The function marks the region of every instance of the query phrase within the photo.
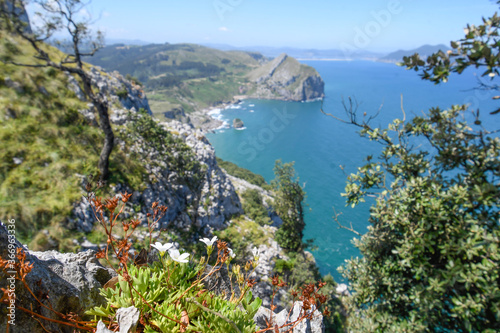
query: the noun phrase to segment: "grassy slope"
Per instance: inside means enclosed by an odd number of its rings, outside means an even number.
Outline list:
[[[47,238],[39,231],[45,227],[53,239],[67,239],[67,243],[58,244],[60,249],[70,249],[70,245],[67,232],[61,225],[72,209],[72,203],[80,199],[82,192],[80,175],[97,174],[97,162],[104,137],[99,128],[90,126],[77,110],[88,107],[67,88],[67,80],[65,74],[49,68],[34,68],[6,65],[0,62],[0,220],[16,219],[17,237],[25,243],[36,238],[34,243],[30,244],[32,248],[43,247]],[[122,182],[137,185],[141,180],[136,176],[142,169],[139,163],[128,158],[123,152],[116,148],[111,156],[110,167],[112,176],[110,183]],[[0,54],[5,55],[8,49],[17,62],[26,63],[34,63],[30,47],[21,41],[5,35],[1,35]],[[10,87],[12,81],[16,82],[17,88]],[[17,158],[23,161],[19,164],[14,163]]]
[[[129,74],[136,77],[145,84],[152,109],[156,115],[161,115],[162,112],[181,107],[187,112],[202,109],[230,99],[235,95],[239,95],[239,87],[245,85],[248,81],[245,74],[259,66],[258,61],[249,53],[236,51],[226,52],[193,44],[155,44],[144,46],[110,46],[101,50],[89,61],[108,70],[117,70],[124,75]]]

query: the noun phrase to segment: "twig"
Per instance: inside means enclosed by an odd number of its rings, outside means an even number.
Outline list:
[[[354,229],[352,225],[352,222],[350,222],[350,227],[345,227],[347,226],[342,225],[338,219],[338,216],[342,215],[340,214],[342,213],[337,214],[335,209],[333,206],[334,214],[335,214],[333,217],[334,219],[337,223],[341,229],[345,229],[352,232],[361,237],[363,235]]]

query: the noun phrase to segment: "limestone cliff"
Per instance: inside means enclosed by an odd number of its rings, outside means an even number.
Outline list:
[[[282,54],[268,63],[256,69],[248,74],[249,79],[255,83],[255,89],[249,93],[250,97],[262,99],[278,99],[296,101],[309,101],[324,98],[324,83],[322,79],[315,69],[309,66],[301,64],[295,59],[284,54]]]
[[[160,227],[175,225],[183,229],[189,229],[193,224],[202,229],[221,229],[232,215],[242,213],[240,201],[230,181],[217,165],[214,149],[202,133],[191,126],[174,121],[167,123],[156,123],[161,127],[183,141],[190,149],[195,162],[202,166],[197,170],[175,170],[170,161],[163,157],[170,147],[154,148],[151,142],[154,138],[137,135],[132,138],[127,129],[130,123],[148,115],[135,114],[141,108],[150,112],[148,101],[143,91],[126,80],[116,72],[108,74],[92,68],[91,72],[94,84],[108,95],[108,99],[113,102],[110,118],[115,127],[115,131],[129,137],[117,142],[118,149],[129,151],[143,157],[146,172],[145,179],[149,179],[143,190],[129,188],[123,184],[118,184],[114,187],[116,192],[126,191],[134,193],[131,204],[140,205],[144,208],[137,216],[143,220],[148,209],[155,200],[168,207],[167,213],[161,222]],[[90,233],[95,222],[89,203],[84,200],[75,204],[70,222],[70,227]],[[90,110],[80,110],[91,122],[94,118],[91,105]],[[167,152],[176,158],[183,158],[180,151]],[[79,95],[77,85],[69,85]],[[128,214],[135,214],[132,207],[128,207]],[[122,96],[117,96],[115,91],[122,91]]]

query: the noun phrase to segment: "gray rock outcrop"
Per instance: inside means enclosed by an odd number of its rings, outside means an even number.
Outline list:
[[[8,12],[14,13],[26,26],[24,27],[24,31],[27,33],[31,34],[33,32],[32,29],[28,15],[24,7],[24,4],[18,1],[15,1],[16,7],[13,6],[13,2],[12,0],[8,0],[3,3],[0,4],[0,6],[5,6]]]
[[[71,312],[82,314],[82,310],[105,303],[105,299],[99,294],[99,289],[113,276],[114,272],[103,267],[97,260],[93,251],[62,254],[55,251],[39,252],[29,252],[16,240],[10,237],[4,225],[0,225],[0,256],[4,259],[10,258],[11,251],[22,247],[26,252],[26,261],[33,264],[33,268],[26,276],[26,282],[35,295],[39,298],[42,304],[64,314]],[[61,319],[54,312],[46,308],[36,301],[20,281],[16,281],[15,285],[16,305],[28,309],[32,309],[36,313],[52,319]],[[10,325],[10,332],[46,332],[32,316],[18,308],[15,312],[15,326]],[[74,328],[50,322],[44,321],[45,328],[54,332],[73,332]],[[0,270],[0,286],[6,289],[8,279],[12,275]],[[0,330],[6,331],[6,316],[2,314],[0,321]],[[1,311],[5,312],[5,308],[2,304]]]
[[[295,59],[283,53],[272,61],[250,73],[248,78],[256,84],[256,89],[254,93],[250,94],[250,98],[271,99],[278,99],[296,101],[310,101],[324,98],[324,82],[315,69],[309,66],[301,64]]]
[[[135,333],[139,322],[140,314],[139,310],[133,306],[126,308],[121,308],[117,310],[116,317],[119,327],[119,333]],[[95,333],[113,333],[114,331],[109,330],[104,323],[100,320],[98,323],[97,328]]]
[[[139,138],[135,140],[133,146],[125,148],[141,156],[146,156],[151,160],[155,160],[155,165],[145,164],[146,172],[145,176],[152,179],[144,190],[138,191],[119,184],[114,188],[117,194],[123,191],[134,192],[130,205],[142,205],[142,210],[137,217],[144,221],[152,203],[156,201],[168,207],[166,214],[157,227],[162,228],[171,223],[186,230],[194,224],[202,230],[221,229],[231,216],[242,213],[241,203],[230,181],[217,164],[213,148],[200,130],[195,130],[192,126],[174,121],[161,124],[166,129],[182,140],[190,147],[195,158],[205,169],[194,171],[186,170],[182,176],[170,168],[168,163],[160,158],[161,152],[151,146],[148,138]],[[141,89],[115,72],[111,74],[104,73],[94,67],[91,70],[94,85],[115,105],[120,102],[124,109],[112,109],[110,119],[113,124],[121,126],[126,125],[131,119],[129,114],[142,108],[150,112],[148,101]],[[71,216],[68,220],[68,227],[89,233],[94,226],[95,220],[90,204],[84,199],[74,204]],[[74,78],[69,75],[69,85],[78,96],[83,95]],[[81,111],[89,121],[95,121],[94,112],[90,109]],[[130,217],[136,213],[131,206],[126,209],[125,214]],[[199,178],[201,182],[195,185],[189,183],[189,179]],[[125,149],[124,142],[117,141],[117,145]],[[117,131],[127,132],[123,128],[117,127]],[[122,97],[117,96],[118,92]]]
[[[282,328],[278,332],[290,332],[291,325],[287,326],[283,326],[297,320],[297,319],[304,314],[301,312],[302,302],[299,301],[294,303],[291,310],[285,309],[276,314],[266,307],[261,307],[253,318],[260,329],[263,329],[267,327],[267,323],[272,317],[271,325],[274,329],[275,325]],[[312,317],[312,320],[306,319],[299,322],[292,330],[293,333],[325,333],[325,328],[323,322],[323,316],[318,310],[314,310]]]
[[[289,257],[283,255],[283,251],[276,241],[270,238],[267,244],[258,245],[259,257],[258,264],[255,270],[250,277],[251,278],[255,279],[256,283],[252,291],[255,297],[261,298],[263,302],[262,305],[270,308],[273,291],[271,280],[274,274],[275,263],[277,259],[289,260]],[[278,312],[284,308],[283,300],[286,298],[287,292],[283,289],[279,289],[278,293],[276,294],[273,302],[277,307]],[[263,227],[266,232],[274,235],[276,228],[268,226]]]

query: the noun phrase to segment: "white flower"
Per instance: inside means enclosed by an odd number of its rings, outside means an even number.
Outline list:
[[[233,258],[236,256],[231,248],[228,248],[229,254],[230,257]]]
[[[187,258],[189,257],[189,253],[186,253],[180,254],[179,250],[173,249],[169,251],[169,253],[170,257],[175,261],[181,263],[186,263],[188,262]]]
[[[157,249],[160,253],[162,255],[167,251],[173,247],[173,243],[166,243],[162,245],[160,242],[155,242],[157,243],[150,245],[153,247]]]
[[[252,251],[252,253],[254,257],[258,257],[259,253],[259,251],[255,246]]]
[[[214,242],[218,240],[217,236],[214,236],[211,240],[207,238],[203,238],[199,240],[207,245],[207,247],[213,246]]]
[[[492,73],[487,74],[490,76],[488,77],[495,77],[496,74],[492,72]]]

